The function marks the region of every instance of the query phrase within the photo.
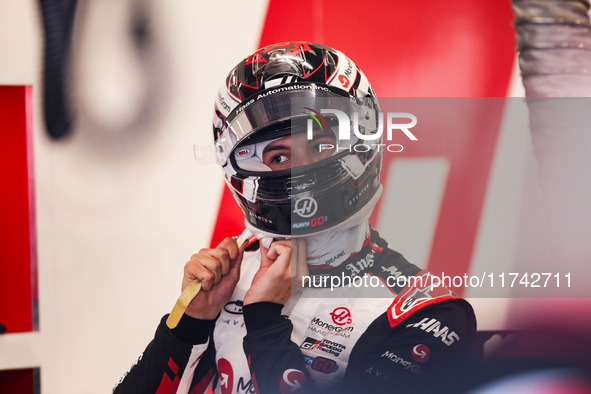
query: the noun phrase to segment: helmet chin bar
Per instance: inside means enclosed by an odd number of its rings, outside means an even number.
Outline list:
[[[254,226],[254,225],[245,219],[244,223],[246,228],[262,242],[268,239],[269,245],[264,246],[269,247],[271,240],[279,238],[285,239],[310,237],[315,235],[332,231],[337,232],[346,230],[369,220],[374,208],[382,194],[384,186],[380,185],[379,186],[372,198],[358,211],[350,217],[343,221],[339,224],[313,233],[303,234],[282,234],[263,230]]]
[[[365,164],[365,171],[356,179],[347,174],[340,161],[335,159],[330,165],[324,165],[320,162],[301,169],[265,178],[250,176],[244,178],[240,184],[230,182],[229,186],[234,188],[236,199],[243,211],[250,228],[276,236],[298,237],[320,232],[338,226],[354,217],[358,217],[358,212],[365,212],[369,206],[369,213],[383,188],[379,182],[379,170],[381,166],[381,156],[375,153]],[[250,190],[249,183],[257,184],[257,193],[244,193]],[[241,186],[240,191],[235,186]]]
[[[283,91],[267,97],[264,92],[259,95],[259,99],[245,108],[239,106],[224,119],[215,117],[215,142],[219,165],[224,165],[229,159],[231,155],[241,153],[236,146],[241,146],[244,150],[249,145],[273,138],[284,136],[294,132],[307,132],[308,122],[312,120],[331,129],[334,125],[338,140],[342,133],[336,131],[336,127],[340,127],[343,120],[334,114],[349,115],[351,124],[345,128],[357,131],[376,130],[379,121],[378,116],[379,109],[375,97],[366,97],[353,100],[335,88],[331,87],[325,91],[321,90]],[[350,142],[351,133],[347,133],[347,140],[342,143]],[[287,84],[284,88],[295,86],[293,84]]]

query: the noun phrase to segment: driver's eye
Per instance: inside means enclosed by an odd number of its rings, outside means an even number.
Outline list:
[[[271,158],[271,162],[274,163],[279,164],[284,162],[288,160],[287,156],[283,155],[275,155]]]

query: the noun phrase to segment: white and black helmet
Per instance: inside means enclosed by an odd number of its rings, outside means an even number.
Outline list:
[[[379,148],[381,133],[375,133],[381,127],[377,99],[367,79],[352,61],[341,52],[325,46],[307,42],[285,42],[261,48],[238,64],[229,74],[216,99],[213,124],[215,145],[218,163],[222,166],[227,184],[244,212],[247,225],[264,232],[284,236],[302,236],[338,226],[345,227],[367,219],[381,192],[380,175],[382,152]],[[264,148],[277,139],[298,134],[312,138],[313,133],[329,133],[331,137],[331,154],[323,160],[293,168],[272,171],[263,161]]]

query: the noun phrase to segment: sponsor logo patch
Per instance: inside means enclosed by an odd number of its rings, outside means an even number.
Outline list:
[[[350,334],[354,331],[354,326],[345,326],[346,322],[344,325],[335,325],[328,323],[317,317],[314,317],[310,323],[309,330],[313,332],[317,333],[323,336],[338,336],[346,338],[350,338]]]
[[[431,333],[435,338],[439,338],[444,344],[448,346],[452,345],[455,341],[459,341],[460,339],[459,335],[455,331],[451,331],[447,326],[443,326],[440,321],[436,319],[427,317],[416,323],[409,324],[405,327],[412,327],[421,329],[427,333]]]
[[[367,269],[373,267],[374,263],[374,257],[375,253],[372,248],[365,256],[354,263],[350,263],[345,266],[350,272],[351,277],[359,276],[363,276],[361,274]]]
[[[347,308],[343,307],[339,307],[334,310],[334,311],[330,313],[332,319],[334,323],[340,326],[353,323],[352,322],[351,313]]]
[[[422,344],[417,344],[419,345],[414,346],[412,351],[411,354],[414,360],[418,362],[427,362],[430,356],[430,350],[426,345]]]
[[[338,357],[341,353],[347,346],[325,339],[319,340],[311,337],[307,337],[301,345],[300,348],[308,350],[318,350]]]
[[[338,364],[334,360],[327,358],[319,356],[318,357],[304,356],[305,361],[307,365],[308,365],[314,370],[327,374],[335,372],[339,369]]]
[[[243,314],[243,310],[242,309],[243,305],[243,301],[241,300],[237,300],[235,301],[231,301],[227,303],[224,307],[224,310],[229,313],[234,314]]]
[[[233,389],[233,370],[231,365],[229,361],[224,358],[220,358],[217,364],[217,368],[219,375],[219,383],[222,394],[228,394],[232,393]]]
[[[249,149],[244,148],[237,151],[236,155],[239,157],[243,157],[244,156],[249,155],[250,151]]]
[[[244,378],[240,377],[238,382],[237,385],[236,392],[254,394],[256,394],[256,389],[252,381],[252,379],[249,379],[246,383]]]
[[[288,369],[285,370],[279,383],[279,389],[281,393],[289,393],[300,390],[305,382],[306,378],[305,374],[301,371],[296,369]]]
[[[389,359],[389,360],[416,375],[423,375],[424,373],[418,365],[411,362],[399,356],[392,352],[387,351],[382,354],[382,356],[380,357]]]

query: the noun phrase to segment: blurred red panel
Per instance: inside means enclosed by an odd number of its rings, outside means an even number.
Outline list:
[[[268,11],[259,46],[290,40],[307,40],[334,47],[342,51],[357,63],[370,80],[378,96],[383,97],[502,97],[506,96],[515,54],[515,32],[512,25],[513,17],[510,2],[450,0],[439,2],[419,2],[410,0],[361,2],[354,0],[305,0],[294,2],[270,0]]]
[[[2,256],[0,263],[0,322],[7,327],[7,332],[24,332],[36,329],[37,281],[35,243],[35,223],[32,156],[32,123],[31,110],[32,88],[28,86],[0,86],[0,178],[2,182],[2,194],[0,200],[0,241]]]
[[[39,369],[16,369],[14,370],[0,370],[0,392],[4,394],[33,394],[39,392]]]
[[[290,40],[308,40],[337,48],[352,58],[368,77],[379,97],[506,97],[515,58],[515,33],[512,24],[513,14],[509,2],[450,0],[443,2],[418,2],[409,0],[362,2],[350,0],[305,0],[294,2],[270,0],[259,46]],[[485,103],[481,101],[467,117],[465,128],[453,130],[442,139],[423,140],[421,146],[396,157],[416,157],[447,156],[451,166],[429,261],[429,269],[435,273],[443,268],[449,275],[468,272],[496,144],[503,107],[501,101]],[[243,226],[243,215],[226,187],[220,206],[218,218],[212,239],[212,245],[216,245],[226,236],[238,234]],[[395,156],[385,155],[383,181],[386,177],[390,162]],[[378,205],[374,212],[374,217],[380,213]],[[486,122],[486,128],[479,127]]]

